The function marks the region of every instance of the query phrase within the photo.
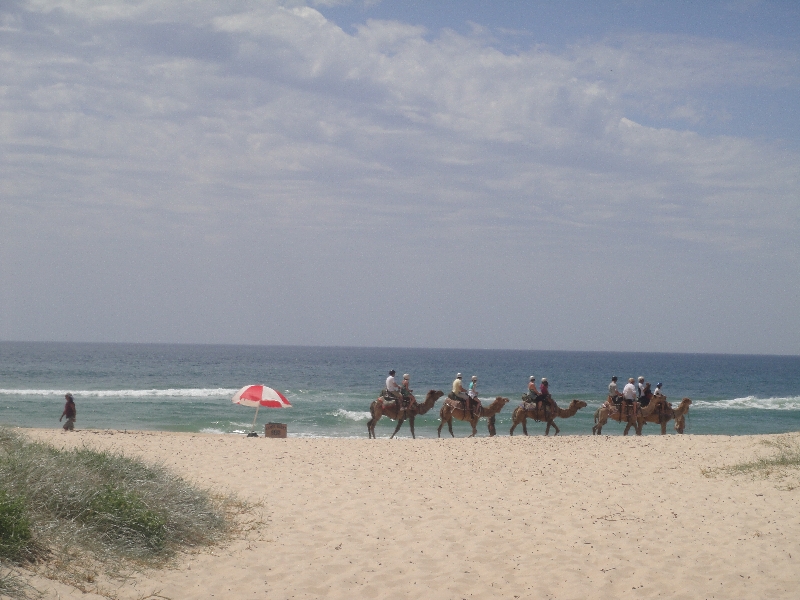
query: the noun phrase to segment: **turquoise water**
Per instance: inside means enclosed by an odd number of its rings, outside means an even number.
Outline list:
[[[81,344],[0,342],[0,423],[28,427],[57,427],[66,390],[75,394],[79,428],[143,429],[231,434],[249,431],[255,410],[231,404],[230,397],[243,385],[261,383],[280,389],[294,405],[290,410],[259,410],[258,427],[270,421],[287,423],[289,436],[365,437],[369,403],[378,395],[390,368],[411,375],[412,387],[420,400],[428,389],[448,391],[456,373],[479,376],[480,393],[485,402],[499,395],[512,399],[496,420],[499,434],[508,435],[511,411],[525,390],[529,375],[548,378],[553,397],[564,407],[574,398],[585,400],[589,406],[570,419],[557,421],[564,434],[591,434],[592,414],[604,399],[612,373],[622,380],[642,375],[654,385],[661,380],[670,402],[688,396],[694,401],[687,420],[687,434],[741,434],[774,433],[800,430],[800,357],[635,353],[425,349],[281,347],[202,345]],[[436,437],[438,407],[416,420],[417,437]],[[389,436],[395,424],[384,417],[377,428],[378,436]],[[453,427],[457,437],[469,435],[468,425],[456,422]],[[621,435],[622,426],[609,422],[603,434]],[[529,421],[529,433],[541,434],[544,426]],[[657,433],[656,426],[646,425],[645,434]],[[479,435],[487,435],[484,421],[479,426]],[[410,436],[406,425],[399,435]]]

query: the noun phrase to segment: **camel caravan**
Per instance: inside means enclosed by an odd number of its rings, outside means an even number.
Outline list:
[[[640,376],[638,388],[631,377],[621,394],[617,388],[617,377],[613,376],[607,399],[595,412],[592,433],[599,436],[609,419],[626,424],[623,435],[627,435],[633,426],[636,435],[642,435],[643,426],[647,423],[659,424],[662,436],[666,434],[667,423],[673,419],[676,433],[684,433],[688,411],[692,401],[684,397],[676,409],[661,392],[662,384],[658,383],[655,392],[651,392],[650,385]],[[418,403],[410,388],[410,376],[405,374],[400,385],[395,378],[395,371],[391,370],[381,394],[370,406],[371,417],[367,424],[369,438],[375,438],[375,427],[383,416],[396,421],[396,426],[389,439],[394,438],[404,422],[408,420],[411,433],[415,439],[414,421],[416,416],[428,413],[445,393],[438,390],[428,390],[423,403]],[[478,396],[477,377],[473,375],[468,388],[463,387],[462,373],[458,373],[452,387],[439,411],[440,421],[437,432],[439,438],[445,423],[451,436],[455,437],[452,426],[453,420],[468,422],[473,432],[468,437],[476,436],[478,421],[486,418],[489,437],[496,435],[496,416],[508,402],[509,398],[498,396],[485,407]],[[548,380],[542,377],[540,389],[536,386],[535,377],[530,376],[527,393],[521,397],[522,403],[512,411],[510,436],[520,424],[524,435],[528,436],[527,419],[546,424],[544,435],[549,435],[551,428],[557,436],[560,431],[554,420],[572,417],[588,403],[574,398],[566,408],[560,408],[550,394]]]

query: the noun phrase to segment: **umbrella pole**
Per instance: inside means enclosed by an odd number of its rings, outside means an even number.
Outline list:
[[[260,409],[260,405],[261,404],[257,405],[253,423],[250,430],[255,431],[255,425],[258,413],[259,407]]]

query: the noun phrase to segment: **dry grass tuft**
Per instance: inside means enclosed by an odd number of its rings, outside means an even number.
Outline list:
[[[774,455],[754,460],[729,466],[702,470],[703,474],[710,477],[718,474],[725,475],[750,475],[754,477],[767,478],[774,477],[784,480],[800,468],[800,438],[796,435],[786,435],[770,440],[763,440],[762,444],[775,450]],[[788,483],[781,489],[791,490],[798,486],[794,484]]]
[[[247,505],[233,498],[198,489],[159,465],[149,465],[118,453],[88,449],[59,450],[45,444],[31,441],[0,426],[0,527],[14,535],[3,536],[11,541],[0,545],[0,559],[6,565],[23,565],[47,577],[61,581],[82,590],[103,593],[99,581],[104,577],[120,578],[137,569],[164,566],[177,552],[218,543],[235,532]],[[18,578],[10,572],[0,580],[0,594],[14,598],[29,598],[31,593],[16,583]]]

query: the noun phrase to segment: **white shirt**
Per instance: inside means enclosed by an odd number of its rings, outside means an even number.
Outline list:
[[[390,375],[386,380],[386,389],[390,392],[396,392],[400,391],[400,387],[396,382],[395,377]]]
[[[663,393],[661,389],[661,387],[656,387],[654,394],[657,395],[663,395]]]
[[[639,392],[639,396],[643,396],[644,394],[645,382],[639,382],[638,385]]]
[[[619,391],[618,393],[617,383],[612,381],[609,385],[608,387],[609,391],[609,396],[614,396],[618,395]]]
[[[637,400],[636,386],[631,383],[627,383],[623,390],[623,396],[628,400]]]

